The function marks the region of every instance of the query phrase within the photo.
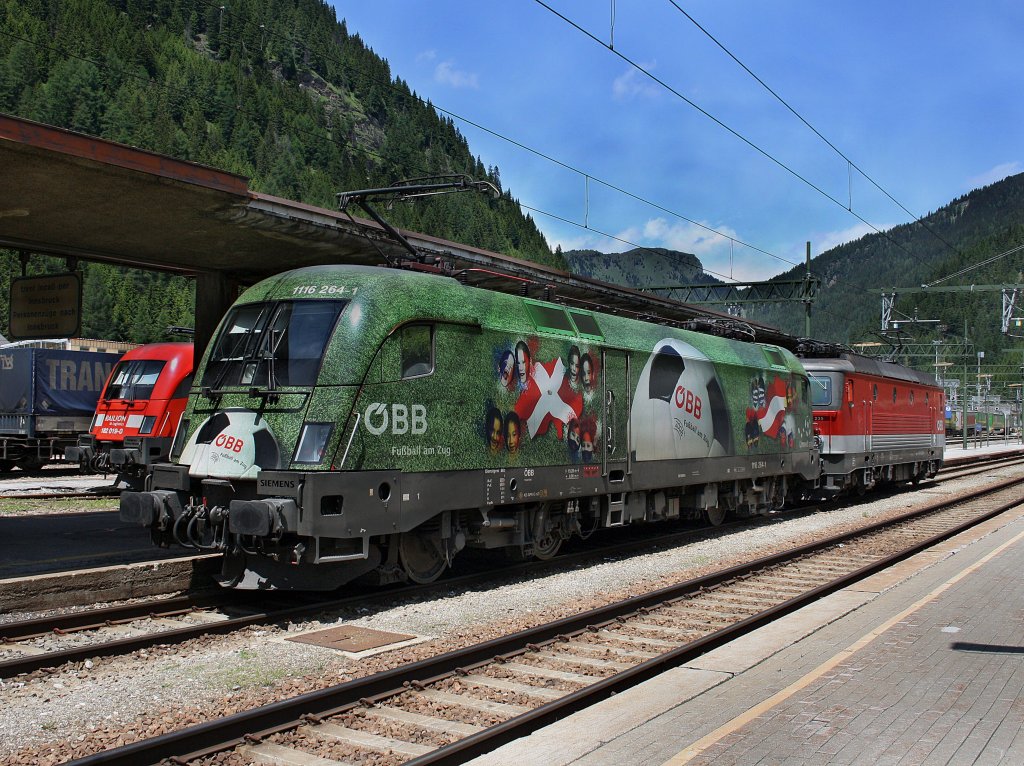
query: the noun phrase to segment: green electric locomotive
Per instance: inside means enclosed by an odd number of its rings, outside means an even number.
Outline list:
[[[297,269],[263,281],[245,292],[225,316],[201,364],[171,451],[171,463],[154,466],[148,491],[123,493],[120,518],[149,526],[159,545],[179,544],[224,553],[223,585],[241,588],[333,589],[352,580],[429,582],[439,576],[464,547],[503,549],[515,555],[549,559],[572,535],[586,536],[598,529],[693,515],[720,523],[726,514],[765,513],[812,488],[819,471],[806,373],[788,350],[471,287],[449,277],[376,267],[332,266]]]

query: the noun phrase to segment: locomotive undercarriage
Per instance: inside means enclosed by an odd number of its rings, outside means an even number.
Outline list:
[[[911,452],[895,453],[878,452],[848,453],[840,455],[824,455],[822,459],[823,467],[822,491],[828,498],[844,494],[862,496],[867,492],[878,487],[909,483],[916,484],[923,480],[933,478],[942,466],[942,449],[923,449]]]
[[[728,517],[773,513],[786,502],[810,496],[815,487],[811,455],[773,456],[771,464],[800,471],[770,476],[769,460],[742,458],[634,463],[631,470],[610,470],[602,477],[596,465],[417,474],[404,474],[398,471],[310,473],[265,470],[256,481],[192,480],[185,466],[156,465],[151,477],[152,491],[122,493],[121,518],[150,527],[155,542],[163,546],[178,545],[225,554],[221,584],[242,589],[272,588],[330,590],[355,580],[380,584],[399,581],[430,582],[439,576],[462,549],[502,549],[513,558],[551,559],[565,541],[575,536],[585,539],[598,529],[674,519],[702,520],[719,525]]]
[[[170,447],[171,438],[139,437],[127,437],[121,442],[100,442],[91,434],[79,435],[77,445],[64,449],[64,459],[69,462],[79,464],[81,470],[87,472],[112,473],[117,474],[115,484],[138,490],[143,488],[148,469],[154,463],[166,458]]]

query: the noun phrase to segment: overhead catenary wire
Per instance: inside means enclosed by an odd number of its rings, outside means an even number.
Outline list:
[[[882,230],[794,169],[683,94],[677,89],[619,50],[610,48],[602,43],[598,37],[542,0],[533,1],[581,33],[613,54],[658,85],[687,104],[758,153],[839,207],[846,211],[915,260],[927,267],[929,265]]]
[[[925,223],[920,216],[913,213],[869,175],[826,137],[789,103],[756,74],[729,49],[674,0],[667,1],[684,16],[727,55],[819,138],[847,163],[848,171],[856,170],[859,174],[937,239],[956,254],[961,255],[959,250]],[[849,175],[849,195],[848,210],[852,211],[852,171]]]
[[[715,229],[607,181],[598,178],[542,152],[455,113],[444,109],[402,89],[389,81],[387,85],[401,94],[497,137],[548,161],[586,177],[610,189],[685,221],[714,234],[792,266],[801,267],[805,264],[790,260]],[[101,70],[114,71],[125,76],[144,82],[151,86],[174,94],[175,90],[171,84],[158,82],[151,77],[125,69],[117,69],[108,64],[52,46],[48,46],[5,30],[0,29],[0,33],[17,40],[91,64]],[[320,141],[326,140],[345,147],[349,150],[375,159],[383,163],[387,161],[383,156],[375,152],[344,141],[340,141],[291,125],[288,129]],[[656,252],[651,248],[603,232],[588,225],[580,226],[607,238],[627,244],[637,249]],[[558,215],[519,203],[524,208],[576,226],[581,224]],[[294,38],[277,33],[267,25],[260,25],[262,33],[296,44]],[[839,282],[873,296],[874,292],[859,285],[842,280]],[[221,15],[232,13],[227,7],[201,0],[205,4],[220,11]],[[704,272],[732,282],[736,281],[729,276],[704,267]],[[259,116],[248,111],[239,104],[235,108],[241,113],[254,118]],[[324,57],[343,67],[345,63],[320,51]],[[241,44],[243,40],[240,33],[234,37],[227,35],[228,39]],[[818,312],[844,319],[819,308]],[[177,93],[190,93],[186,88],[179,88]],[[423,169],[426,174],[430,169]]]
[[[782,257],[768,250],[721,231],[684,214],[628,190],[591,172],[572,165],[538,149],[480,123],[462,114],[455,112],[400,88],[389,80],[385,85],[402,97],[412,99],[449,117],[541,159],[580,176],[587,185],[592,181],[613,191],[731,242],[742,246],[754,252],[762,254],[792,267],[804,268],[805,264]],[[815,272],[810,272],[822,279],[828,278],[839,284],[846,285],[865,293],[875,295],[872,290],[845,280],[840,280]],[[260,28],[266,34],[293,45],[297,42],[293,37],[276,32],[268,25],[262,24]],[[230,15],[231,11],[211,0],[199,0],[202,4]],[[326,52],[318,51],[324,58],[344,68],[347,64]],[[561,216],[551,215],[554,220],[561,220]],[[723,276],[706,269],[706,273]],[[585,193],[589,200],[589,187]],[[583,228],[593,230],[584,224]]]
[[[923,285],[924,288],[935,286],[944,282],[962,275],[1013,254],[1024,250],[1024,245],[1019,245],[989,258],[976,264],[971,265],[945,277],[933,281]]]
[[[589,182],[592,181],[627,197],[729,241],[731,247],[737,243],[754,252],[762,254],[792,267],[805,268],[805,263],[791,260],[714,228],[693,218],[644,197],[587,171],[572,165],[471,119],[400,88],[392,80],[384,84],[402,98],[410,98],[451,118],[472,127],[579,176],[584,179],[586,203],[589,206]],[[850,287],[866,294],[875,295],[873,290],[849,281],[816,272],[812,268],[809,272],[820,279]],[[292,45],[298,44],[294,37],[277,33],[265,24],[260,24],[260,31]],[[223,17],[224,12],[231,13],[226,7],[209,0],[198,0],[203,4],[220,12]],[[899,248],[907,252],[900,244],[868,222],[861,220],[868,226]],[[344,62],[324,51],[317,51],[323,58],[345,68]],[[724,275],[705,268],[706,273],[736,281]],[[582,228],[586,230],[597,231],[585,224]],[[585,208],[585,217],[589,219],[589,207]],[[549,216],[556,220],[561,220],[561,216]],[[641,249],[651,249],[640,245],[633,245]],[[612,18],[614,24],[614,4],[612,5]],[[894,309],[896,313],[909,319],[898,310]],[[575,221],[565,221],[577,225]]]

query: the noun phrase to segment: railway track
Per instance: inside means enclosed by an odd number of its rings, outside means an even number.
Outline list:
[[[1012,480],[845,534],[495,640],[74,761],[78,765],[155,763],[167,757],[182,764],[235,748],[236,761],[251,763],[365,763],[389,753],[384,763],[458,764],[678,665],[1015,506],[1024,501],[1018,480]]]
[[[253,606],[235,592],[215,592],[139,602],[132,604],[79,611],[0,625],[0,679],[40,670],[53,670],[62,665],[100,657],[124,654],[156,645],[177,643],[205,635],[224,634],[255,624],[263,624],[276,618],[287,619],[289,612],[299,612],[302,608],[270,610]]]
[[[431,594],[435,590],[456,587],[492,587],[497,580],[526,574],[541,575],[551,569],[562,570],[610,558],[620,558],[698,541],[761,523],[762,518],[732,520],[718,527],[685,528],[652,537],[647,529],[630,540],[617,535],[609,543],[560,554],[553,562],[495,563],[492,556],[480,562],[476,570],[429,585],[411,585],[384,590],[363,590],[342,598],[310,598],[300,606],[276,607],[272,595],[230,591],[187,595],[175,598],[158,598],[122,606],[104,607],[0,625],[0,679],[38,671],[51,672],[68,663],[122,655],[160,645],[171,645],[211,635],[224,635],[253,626],[306,620],[373,601]],[[972,463],[964,465],[974,470],[948,477],[955,478],[1024,462],[1024,457],[985,462],[983,469]],[[806,506],[777,513],[772,518],[808,511]]]
[[[1017,453],[1009,455],[979,456],[972,459],[965,459],[952,465],[946,466],[940,471],[937,480],[942,481],[957,479],[980,474],[993,469],[1009,466],[1017,465],[1024,462],[1024,454]]]
[[[155,598],[126,605],[96,608],[0,624],[0,679],[38,671],[51,672],[68,663],[117,656],[156,646],[176,644],[208,635],[222,635],[253,626],[311,619],[351,607],[428,594],[457,587],[490,587],[500,580],[528,574],[536,575],[669,547],[700,541],[760,522],[760,518],[731,521],[717,527],[688,528],[653,537],[639,532],[634,539],[623,540],[618,534],[606,544],[562,553],[550,562],[528,561],[514,564],[489,557],[479,559],[478,566],[465,574],[447,577],[433,584],[397,586],[392,588],[358,590],[343,598],[308,598],[307,604],[271,609],[266,602],[266,595],[224,590],[166,598]],[[296,593],[284,597],[295,601]]]

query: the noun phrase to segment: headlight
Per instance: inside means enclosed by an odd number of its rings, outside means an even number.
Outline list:
[[[139,428],[139,434],[150,434],[154,427],[156,420],[156,416],[145,416]]]
[[[303,463],[320,463],[324,456],[324,452],[333,427],[333,423],[305,423],[301,432],[294,462]]]
[[[103,424],[105,417],[105,413],[96,413],[94,421],[92,427],[95,428],[99,428]]]

